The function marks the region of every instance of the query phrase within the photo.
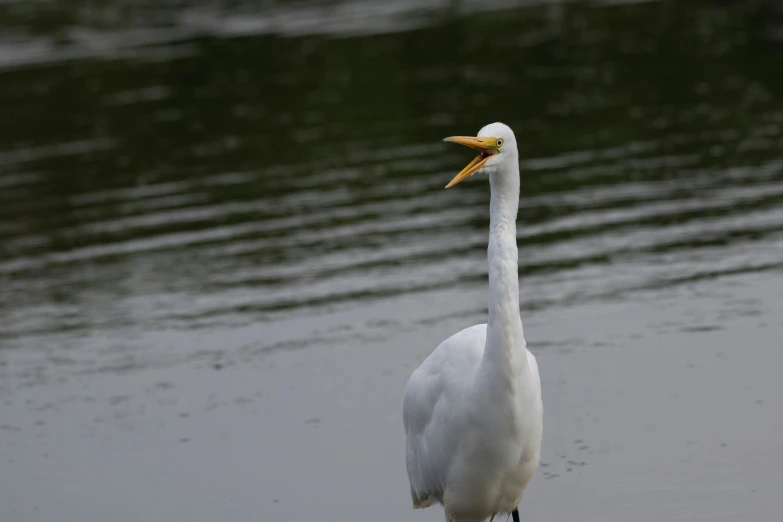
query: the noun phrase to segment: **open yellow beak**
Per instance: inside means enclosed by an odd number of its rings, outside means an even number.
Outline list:
[[[484,138],[464,136],[453,136],[444,139],[444,141],[460,144],[481,151],[481,154],[472,161],[446,185],[447,189],[457,184],[473,174],[482,168],[489,158],[498,153],[497,138],[489,137]]]

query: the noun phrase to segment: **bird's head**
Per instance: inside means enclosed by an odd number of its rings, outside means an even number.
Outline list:
[[[480,154],[449,182],[445,188],[450,188],[477,172],[482,171],[490,174],[496,171],[499,166],[507,162],[518,162],[517,146],[514,133],[507,125],[497,122],[488,125],[482,128],[476,137],[466,136],[454,136],[443,139],[444,141],[456,143],[478,150]]]

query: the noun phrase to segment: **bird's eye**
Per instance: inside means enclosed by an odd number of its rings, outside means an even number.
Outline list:
[[[497,145],[497,147],[501,147],[503,145],[503,141],[502,139],[498,139],[496,143]]]

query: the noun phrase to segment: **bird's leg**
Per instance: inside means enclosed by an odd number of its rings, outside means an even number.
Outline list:
[[[520,522],[519,511],[518,513],[518,508],[512,511],[513,522]]]

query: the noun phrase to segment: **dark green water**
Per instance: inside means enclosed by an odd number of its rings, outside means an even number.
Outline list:
[[[777,520],[780,419],[783,262],[783,14],[774,2],[537,3],[514,7],[511,2],[399,2],[384,2],[28,2],[0,1],[0,381],[0,517],[4,520],[292,520],[441,519],[437,509],[409,514],[399,403],[406,376],[441,339],[485,318],[488,184],[478,176],[450,191],[441,189],[472,156],[440,141],[446,135],[471,134],[494,120],[511,125],[521,146],[523,182],[519,221],[521,308],[528,341],[540,360],[547,413],[544,464],[524,503],[529,520],[563,520]]]

